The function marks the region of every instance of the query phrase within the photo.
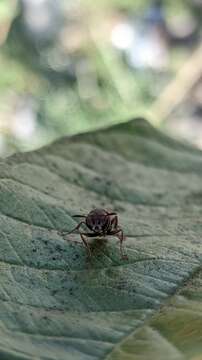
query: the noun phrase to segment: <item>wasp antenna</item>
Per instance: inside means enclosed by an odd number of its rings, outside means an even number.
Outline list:
[[[85,217],[83,218],[87,217],[84,215],[72,215],[72,217]]]

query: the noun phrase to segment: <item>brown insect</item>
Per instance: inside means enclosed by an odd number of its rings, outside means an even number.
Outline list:
[[[118,237],[120,244],[120,253],[122,259],[127,259],[127,255],[123,254],[123,242],[125,239],[122,229],[118,225],[118,217],[116,212],[109,212],[103,209],[95,209],[91,211],[86,215],[73,215],[73,217],[77,217],[84,218],[74,229],[69,232],[64,234],[70,234],[78,230],[81,238],[88,252],[89,256],[91,256],[91,251],[88,242],[86,238],[91,237],[104,237],[108,235]],[[84,225],[92,232],[83,232],[79,230],[82,225]]]

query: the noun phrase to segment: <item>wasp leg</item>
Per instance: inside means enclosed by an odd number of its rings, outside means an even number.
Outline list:
[[[111,227],[114,228],[114,231],[117,230],[118,223],[118,219],[117,215],[115,216],[114,217],[111,221]],[[113,231],[112,229],[111,231]]]
[[[86,234],[84,233],[80,233],[81,238],[88,252],[89,257],[93,256],[92,255],[89,245],[85,237]]]
[[[115,212],[110,212],[106,211],[107,215],[111,216],[112,215],[117,215],[117,213]]]
[[[116,229],[116,230],[108,232],[108,235],[116,235],[118,238],[120,242],[120,250],[121,258],[125,260],[129,259],[128,258],[127,255],[123,253],[123,242],[125,239],[123,232],[123,230],[121,229]]]
[[[78,224],[77,225],[74,229],[69,232],[61,232],[63,231],[59,232],[59,234],[63,236],[66,235],[70,234],[79,229],[81,225],[85,225],[85,223],[86,222],[82,221]]]

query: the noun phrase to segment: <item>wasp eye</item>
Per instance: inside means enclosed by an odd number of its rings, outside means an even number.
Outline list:
[[[95,219],[92,219],[91,222],[92,226],[95,227],[97,223],[96,223]]]

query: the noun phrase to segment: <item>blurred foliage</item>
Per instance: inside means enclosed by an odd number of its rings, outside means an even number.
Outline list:
[[[126,9],[127,11],[131,11],[138,14],[138,16],[140,12],[145,10],[151,4],[151,0],[135,0],[137,1],[131,0],[99,0],[95,2],[96,1],[90,0],[81,0],[83,6],[88,7],[91,9],[96,7],[98,10],[101,8],[107,9],[112,8],[112,9],[117,8]],[[176,9],[180,10],[186,8],[184,7],[189,5],[189,1],[185,0],[177,0],[179,1],[171,0],[164,0],[164,5],[166,6],[166,10],[172,13],[175,13]]]
[[[15,13],[15,4],[16,2],[11,0],[9,1],[5,0],[1,0],[0,5],[0,20],[2,21],[7,20],[13,17]]]
[[[108,22],[120,9],[132,16],[141,17],[143,12],[149,5],[150,1],[115,0],[103,1],[82,0],[80,4],[63,1],[67,31],[65,37],[65,46],[61,35],[48,42],[44,47],[39,44],[30,41],[26,33],[22,31],[20,8],[17,9],[15,0],[9,3],[4,0],[0,2],[0,19],[4,19],[6,24],[3,28],[9,28],[5,39],[2,43],[0,57],[0,127],[1,133],[9,137],[9,147],[5,150],[6,154],[13,151],[10,146],[11,141],[15,149],[31,149],[45,144],[62,135],[75,133],[101,127],[105,125],[126,120],[130,117],[146,113],[152,103],[178,69],[189,50],[170,51],[169,65],[166,70],[157,72],[150,69],[135,70],[131,68],[109,42],[109,33],[102,35],[102,27],[97,26],[98,18],[102,22]],[[35,111],[36,122],[35,131],[31,137],[17,138],[10,125],[9,119],[13,117],[22,99],[28,97],[32,98],[36,104]],[[190,5],[189,1],[165,1],[165,10],[169,17],[179,11],[190,11]],[[73,43],[72,49],[65,49],[66,43]]]

